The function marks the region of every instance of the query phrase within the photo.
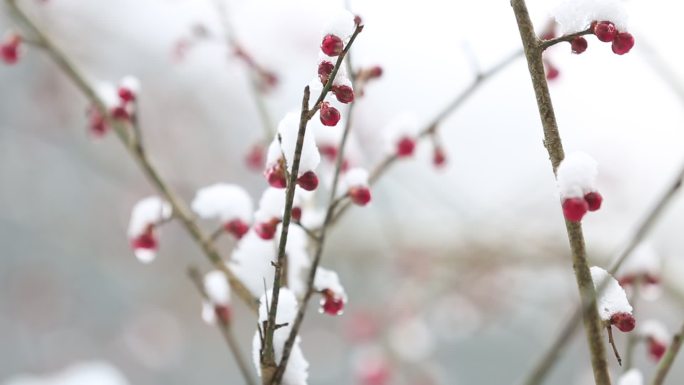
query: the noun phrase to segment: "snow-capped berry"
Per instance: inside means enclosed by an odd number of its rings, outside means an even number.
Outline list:
[[[326,126],[334,126],[338,123],[341,118],[341,114],[336,108],[331,106],[328,102],[322,102],[319,113],[321,123]]]
[[[22,40],[21,36],[17,34],[10,33],[0,45],[0,57],[4,63],[10,65],[14,64],[19,60],[20,54],[20,47]]]
[[[615,54],[622,55],[627,53],[631,50],[635,43],[634,38],[630,33],[624,32],[619,32],[613,41],[612,46],[612,50]]]
[[[141,88],[140,81],[136,78],[132,76],[126,76],[119,81],[118,94],[119,96],[124,103],[128,103],[134,101],[139,93]]]
[[[407,157],[412,155],[415,149],[416,144],[414,139],[409,137],[402,137],[397,143],[396,154],[400,157]]]
[[[324,298],[321,301],[321,312],[334,316],[339,315],[343,313],[344,306],[344,302],[341,298],[337,298],[333,295],[324,294]]]
[[[151,196],[140,201],[134,206],[132,211],[128,229],[128,236],[135,255],[142,263],[148,263],[154,260],[158,246],[158,242],[155,233],[155,229],[157,225],[171,217],[172,211],[171,206],[165,201],[155,196]]]
[[[230,303],[230,286],[225,273],[219,270],[213,270],[204,275],[203,282],[203,287],[209,301],[215,308],[215,313],[222,322],[227,323],[230,319],[230,311],[229,307]]]
[[[582,198],[567,198],[562,203],[562,207],[564,216],[568,221],[573,222],[580,222],[589,209],[588,203]]]
[[[446,155],[443,148],[440,146],[436,146],[434,147],[433,158],[433,165],[437,167],[439,167],[443,166],[446,162]]]
[[[278,188],[285,188],[287,185],[287,175],[281,161],[265,171],[264,175],[266,178],[268,183],[271,187]]]
[[[334,64],[331,62],[326,60],[322,60],[319,64],[318,69],[318,75],[321,82],[324,86],[329,80],[329,78],[334,68]]]
[[[605,42],[612,42],[618,34],[618,30],[612,22],[608,21],[600,21],[593,24],[593,32],[600,41]]]
[[[265,240],[269,240],[274,238],[276,231],[278,223],[280,223],[280,220],[275,219],[270,221],[258,223],[254,226],[254,230],[259,237]]]
[[[656,362],[660,360],[667,349],[671,338],[667,328],[659,321],[652,318],[641,323],[639,330],[639,335],[646,338],[650,357]]]
[[[269,148],[267,163],[268,166],[277,158],[279,163],[282,161],[287,168],[291,173],[294,162],[297,143],[299,134],[300,112],[290,112],[278,123],[278,131],[271,145],[274,148]],[[320,154],[316,145],[315,136],[312,130],[307,130],[305,134],[300,154],[298,174],[296,177],[301,177],[304,173],[314,170],[320,162]]]
[[[308,171],[303,174],[297,179],[297,184],[303,189],[308,191],[312,191],[316,189],[319,183],[317,175],[312,171]]]
[[[237,185],[225,183],[217,183],[198,190],[191,204],[192,210],[200,217],[204,219],[212,219],[217,218],[226,225],[226,229],[231,228],[235,235],[239,237],[244,234],[243,227],[249,227],[248,224],[252,219],[253,204],[250,196],[245,189]],[[232,222],[230,226],[227,225]]]
[[[644,242],[637,247],[625,261],[622,265],[619,271],[619,281],[621,285],[625,287],[636,284],[640,284],[639,294],[656,299],[660,294],[660,289],[656,287],[660,280],[662,265],[662,261],[660,256],[652,245],[648,242]]]
[[[587,50],[588,44],[587,40],[583,37],[580,36],[575,38],[571,41],[571,46],[572,52],[576,54],[580,54]]]
[[[350,103],[354,100],[354,91],[350,86],[346,85],[334,85],[331,90],[336,97],[338,101],[345,104]]]
[[[636,322],[634,317],[629,313],[616,313],[611,316],[610,321],[611,324],[616,326],[616,327],[623,332],[629,332],[633,330],[635,326]]]
[[[141,234],[135,238],[131,240],[131,247],[134,249],[157,249],[158,243],[154,235],[154,226],[150,225],[145,232]]]
[[[584,198],[588,205],[588,210],[591,211],[596,211],[600,209],[601,207],[603,198],[601,194],[595,191],[594,192],[590,192],[585,195]]]
[[[224,224],[224,229],[229,233],[233,235],[238,239],[241,239],[249,230],[249,225],[241,219],[234,219]]]
[[[331,34],[327,34],[323,39],[321,45],[321,51],[328,56],[334,57],[339,55],[343,51],[344,45],[343,41],[338,36]]]
[[[600,318],[605,322],[615,326],[623,332],[631,331],[635,325],[635,320],[631,313],[633,309],[628,300],[624,290],[615,279],[605,270],[594,265],[590,270],[594,287],[597,292],[597,308]]]
[[[348,194],[353,203],[358,204],[356,205],[364,206],[371,201],[371,192],[369,188],[365,187],[354,187],[349,189]]]

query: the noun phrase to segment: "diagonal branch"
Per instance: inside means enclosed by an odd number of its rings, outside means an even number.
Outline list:
[[[543,48],[542,44],[536,35],[524,0],[510,0],[516,18],[536,98],[544,134],[544,144],[548,152],[554,174],[564,157],[564,152],[544,71],[542,58]],[[581,224],[565,220],[566,228],[572,254],[573,266],[583,308],[583,317],[595,380],[597,385],[607,385],[611,383],[601,336],[601,323],[595,303],[596,295],[586,255],[585,244]]]
[[[247,385],[257,385],[252,375],[252,372],[245,358],[233,333],[230,323],[228,323],[217,321],[217,326],[219,329],[234,357],[240,371]],[[204,300],[208,301],[209,299],[204,287],[203,280],[199,271],[196,267],[190,266],[188,269],[188,275]]]
[[[129,153],[142,169],[149,180],[172,207],[174,216],[178,218],[188,233],[200,247],[205,255],[213,264],[217,268],[226,274],[233,289],[252,310],[257,310],[257,302],[246,287],[225,264],[218,252],[207,236],[200,230],[185,202],[176,195],[161,177],[148,159],[141,146],[134,143],[134,137],[129,133],[128,124],[118,119],[113,119],[104,104],[95,91],[76,67],[61,50],[56,47],[52,42],[29,18],[18,5],[16,0],[7,0],[7,3],[20,22],[26,26],[57,65],[87,98],[113,128]]]
[[[337,73],[342,64],[345,57],[359,33],[363,30],[363,25],[358,23],[348,42],[338,57],[334,67],[326,83],[312,108],[309,108],[310,91],[308,85],[305,89],[302,102],[298,134],[293,161],[287,187],[285,207],[283,216],[282,227],[278,251],[278,258],[275,264],[275,274],[270,305],[264,338],[264,354],[262,358],[262,376],[264,384],[279,384],[289,357],[289,351],[287,357],[284,350],[280,365],[276,367],[273,338],[276,327],[276,319],[279,296],[286,260],[285,250],[287,242],[289,225],[291,220],[294,195],[304,139],[308,122],[320,107],[322,102],[330,91]],[[324,235],[318,237],[318,247],[321,248],[324,241]],[[306,299],[300,307],[299,312],[303,312],[306,303]],[[297,330],[298,326],[296,320],[292,331]],[[340,172],[338,168],[336,175]]]
[[[683,342],[684,334],[684,326],[683,324],[680,330],[673,338],[673,341],[663,357],[661,359],[653,379],[651,382],[651,385],[662,385],[679,351]]]

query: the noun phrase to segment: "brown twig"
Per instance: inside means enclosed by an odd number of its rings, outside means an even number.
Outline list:
[[[613,334],[611,325],[606,326],[608,337],[608,341],[618,362],[619,365],[622,366],[622,360],[618,350],[615,344],[614,337],[613,339]]]
[[[284,271],[286,254],[285,255],[289,226],[291,219],[294,195],[304,139],[308,122],[320,107],[322,102],[330,91],[336,75],[340,68],[347,53],[358,35],[363,29],[363,25],[357,25],[347,44],[338,57],[330,76],[313,106],[309,108],[310,91],[308,85],[304,90],[304,96],[302,102],[298,134],[293,161],[287,187],[285,206],[282,223],[277,262],[274,263],[275,273],[269,312],[264,334],[263,353],[261,360],[262,378],[264,384],[280,384],[289,354],[286,344],[283,352],[283,356],[279,365],[275,362],[275,355],[273,341],[279,296]],[[324,241],[323,231],[318,240],[319,248]],[[306,301],[300,306],[299,313],[305,308]],[[296,320],[292,331],[297,330],[298,326]]]
[[[90,85],[71,62],[32,21],[17,4],[15,0],[6,0],[9,6],[19,20],[30,29],[32,33],[41,44],[60,69],[64,72],[100,113],[114,130],[130,154],[142,169],[149,180],[172,207],[174,216],[179,219],[188,233],[192,237],[215,267],[226,274],[233,289],[238,296],[243,299],[250,308],[256,311],[257,303],[247,288],[224,263],[214,246],[199,228],[185,202],[177,196],[163,180],[146,156],[142,146],[135,144],[134,138],[129,129],[127,122],[117,119],[113,119],[102,101]]]
[[[669,185],[653,206],[639,224],[633,234],[628,237],[625,243],[616,254],[608,270],[610,274],[615,274],[626,259],[632,252],[643,240],[648,233],[653,227],[681,187],[684,180],[684,163],[682,163],[680,169]],[[567,317],[567,321],[549,348],[541,357],[541,358],[523,382],[526,385],[540,385],[557,360],[561,352],[568,342],[578,327],[582,312],[582,306],[578,305],[574,310],[571,316]],[[596,292],[601,292],[600,288]]]
[[[441,122],[461,107],[465,101],[487,81],[514,62],[518,58],[522,56],[523,50],[517,50],[505,57],[499,62],[488,70],[483,72],[477,73],[472,82],[464,89],[435,116],[417,135],[417,139],[422,139],[426,137],[432,136]],[[369,182],[371,185],[375,184],[399,158],[395,153],[391,153],[384,158],[370,171]],[[340,218],[351,206],[352,202],[347,200],[348,195],[340,196],[336,205],[341,206],[334,214],[330,224],[335,224]]]
[[[664,384],[665,379],[681,347],[683,341],[684,333],[684,323],[678,333],[673,338],[672,342],[662,358],[661,359],[656,370],[654,377],[650,384],[653,385],[660,385]]]
[[[252,375],[252,372],[244,357],[232,331],[230,323],[224,322],[217,320],[217,326],[225,340],[247,385],[256,385],[256,382]],[[188,269],[188,276],[193,283],[204,300],[209,301],[209,297],[205,290],[202,277],[199,269],[191,265]]]
[[[552,39],[546,40],[541,41],[540,45],[540,49],[543,51],[552,46],[562,42],[570,42],[575,38],[590,34],[593,34],[593,29],[590,27],[586,29],[578,32],[577,32],[557,37]]]
[[[544,134],[544,144],[548,152],[554,174],[564,157],[564,152],[544,71],[544,67],[542,59],[543,47],[541,42],[536,35],[524,0],[512,0],[511,4],[517,21],[532,83],[535,93]],[[601,323],[595,303],[596,297],[595,290],[586,256],[585,244],[580,223],[566,221],[566,228],[572,254],[573,266],[582,304],[584,308],[583,317],[595,380],[597,385],[607,385],[611,384],[601,336]]]

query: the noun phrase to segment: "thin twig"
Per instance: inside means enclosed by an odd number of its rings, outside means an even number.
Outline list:
[[[445,119],[461,107],[465,101],[487,81],[514,62],[518,58],[522,56],[523,50],[518,50],[505,57],[499,62],[488,70],[477,74],[471,83],[464,89],[435,116],[417,135],[418,140],[432,135],[441,123]],[[369,177],[369,182],[372,186],[380,179],[399,158],[394,152],[383,158],[372,170]],[[341,217],[351,206],[352,202],[347,199],[349,195],[344,195],[338,198],[337,205],[345,201],[334,214],[330,224],[335,224]]]
[[[229,348],[247,385],[256,385],[256,382],[252,375],[252,372],[244,357],[232,331],[230,323],[227,323],[217,320],[217,325]],[[191,265],[188,269],[188,275],[204,300],[209,301],[209,297],[205,290],[202,277],[199,269]]]
[[[543,46],[536,35],[524,0],[512,0],[511,3],[519,29],[537,102],[544,133],[544,144],[548,152],[554,174],[564,157],[564,152],[544,71],[542,58]],[[566,228],[572,254],[573,266],[582,304],[589,306],[584,306],[583,318],[596,385],[607,385],[611,384],[601,336],[601,323],[597,308],[593,304],[596,298],[595,288],[587,261],[585,245],[581,224],[565,220]]]
[[[282,283],[286,261],[286,247],[289,227],[291,219],[294,195],[304,139],[308,122],[319,108],[332,87],[335,77],[341,66],[345,57],[359,33],[363,30],[363,25],[357,25],[347,44],[339,55],[327,82],[323,88],[312,108],[309,108],[310,91],[308,85],[304,90],[304,96],[302,102],[298,134],[293,161],[287,187],[285,206],[282,222],[282,227],[278,249],[277,261],[274,265],[275,269],[274,281],[263,344],[264,353],[261,359],[262,376],[264,384],[280,384],[289,353],[286,353],[287,343],[284,349],[280,365],[276,366],[273,342],[280,288]],[[323,232],[318,241],[319,248],[324,241]],[[305,307],[306,301],[300,307],[300,313]],[[296,321],[293,330],[298,327]]]
[[[614,337],[613,339],[613,334],[611,325],[609,325],[605,328],[607,329],[608,339],[610,345],[617,360],[619,365],[622,366],[622,360],[618,350],[615,344]]]
[[[593,29],[590,27],[586,29],[578,32],[565,35],[548,40],[544,40],[540,43],[540,47],[542,51],[552,46],[562,42],[570,42],[575,38],[590,34],[593,34]]]
[[[121,120],[112,118],[104,104],[95,91],[71,62],[32,21],[17,4],[15,0],[7,0],[8,5],[19,20],[28,27],[57,65],[77,87],[100,113],[114,130],[130,154],[142,169],[149,180],[172,206],[174,216],[179,219],[188,233],[192,237],[215,267],[223,272],[228,276],[231,286],[235,292],[255,312],[257,308],[257,302],[247,288],[224,263],[214,246],[199,228],[185,202],[176,195],[164,181],[148,159],[141,147],[134,145],[133,136],[129,133],[128,124]]]
[[[654,205],[648,211],[633,233],[627,239],[625,243],[616,254],[612,261],[608,270],[610,274],[614,275],[625,260],[642,241],[652,228],[680,189],[684,180],[684,161],[680,169],[661,196],[657,199]],[[582,306],[578,305],[574,310],[570,317],[566,317],[567,321],[549,348],[542,356],[533,369],[528,375],[523,383],[526,385],[537,385],[541,384],[557,360],[560,354],[578,327],[582,312]],[[601,291],[600,287],[597,292]]]
[[[662,385],[681,347],[683,341],[684,331],[684,324],[683,324],[678,334],[674,335],[672,342],[662,358],[659,363],[655,374],[653,379],[650,384],[653,385]]]

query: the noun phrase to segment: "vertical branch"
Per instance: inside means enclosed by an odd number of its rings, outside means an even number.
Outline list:
[[[651,385],[660,385],[664,384],[664,381],[681,347],[683,341],[682,339],[684,336],[684,323],[678,333],[673,337],[673,341],[663,357],[661,359],[653,379],[651,382]]]
[[[524,0],[512,0],[511,3],[519,29],[531,79],[544,132],[544,145],[547,150],[554,174],[564,157],[564,153],[550,95],[545,77],[542,59],[543,48],[541,42],[536,35]],[[604,347],[601,336],[601,322],[595,305],[596,295],[586,256],[585,244],[580,223],[574,223],[566,220],[566,228],[571,250],[574,270],[581,301],[584,307],[583,316],[587,340],[589,346],[594,377],[597,385],[610,385],[610,380]]]

